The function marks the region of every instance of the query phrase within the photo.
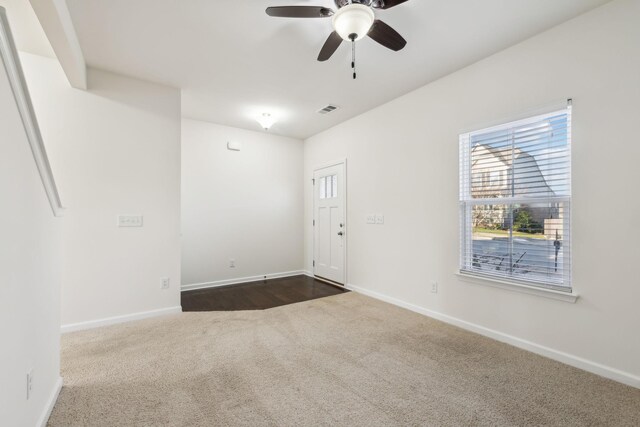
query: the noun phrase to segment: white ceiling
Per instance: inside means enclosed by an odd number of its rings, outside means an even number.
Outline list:
[[[412,0],[386,11],[376,11],[377,16],[399,31],[409,42],[401,52],[393,52],[367,38],[357,43],[358,80],[352,80],[350,69],[350,48],[345,42],[328,62],[322,63],[315,61],[319,51],[331,30],[331,19],[295,19],[273,18],[265,14],[265,7],[277,5],[316,5],[335,7],[332,0],[117,0],[102,1],[66,0],[88,65],[181,88],[183,116],[247,129],[260,130],[253,117],[268,111],[279,119],[270,132],[300,138],[308,137],[503,49],[606,2],[602,0]],[[330,103],[341,108],[327,116],[315,112]]]

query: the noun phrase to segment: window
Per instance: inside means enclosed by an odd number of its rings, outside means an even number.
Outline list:
[[[338,197],[338,188],[337,175],[330,175],[332,176],[321,177],[319,187],[320,192],[319,197],[321,199],[330,198],[334,198]]]
[[[460,135],[460,201],[461,245],[460,272],[570,292],[570,214],[571,192],[570,164],[571,144],[571,109],[569,107],[560,111]]]
[[[490,185],[493,186],[499,186],[501,181],[501,175],[502,171],[498,170],[493,170],[491,171],[490,172]]]

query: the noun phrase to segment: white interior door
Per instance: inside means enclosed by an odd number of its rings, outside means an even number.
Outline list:
[[[345,218],[345,192],[346,188],[345,181],[345,162],[314,170],[314,275],[327,279],[340,284],[345,284],[346,227]]]

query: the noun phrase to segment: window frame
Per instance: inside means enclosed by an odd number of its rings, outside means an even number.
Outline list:
[[[571,173],[572,151],[572,108],[570,100],[566,107],[552,110],[543,114],[539,114],[468,132],[459,134],[459,146],[460,190],[459,195],[460,217],[460,253],[458,275],[468,279],[481,279],[481,282],[489,282],[494,286],[520,289],[532,294],[548,293],[554,298],[574,302],[577,297],[574,291],[571,272],[571,208],[572,194]],[[550,118],[565,113],[567,117],[566,133],[568,180],[568,195],[538,196],[523,196],[475,198],[471,196],[474,176],[472,168],[472,140],[474,136],[515,129]],[[562,226],[569,237],[566,242],[562,239],[562,280],[560,284],[538,278],[530,278],[509,274],[498,274],[484,273],[469,267],[470,263],[467,254],[473,254],[473,219],[472,212],[473,206],[492,206],[498,204],[510,206],[511,211],[518,204],[533,205],[538,203],[550,204],[557,203],[563,208]],[[512,169],[503,176],[503,171],[499,172],[501,182],[508,179]],[[513,223],[509,235],[509,245],[513,244]],[[492,181],[489,186],[494,186]]]

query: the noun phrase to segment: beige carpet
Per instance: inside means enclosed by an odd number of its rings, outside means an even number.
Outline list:
[[[307,426],[312,425],[353,426],[428,425],[459,426],[485,425],[500,426],[546,425],[569,426],[640,426],[640,391],[355,293],[350,293],[262,311],[188,313],[64,335],[62,345],[62,372],[65,384],[49,422],[50,426]]]

